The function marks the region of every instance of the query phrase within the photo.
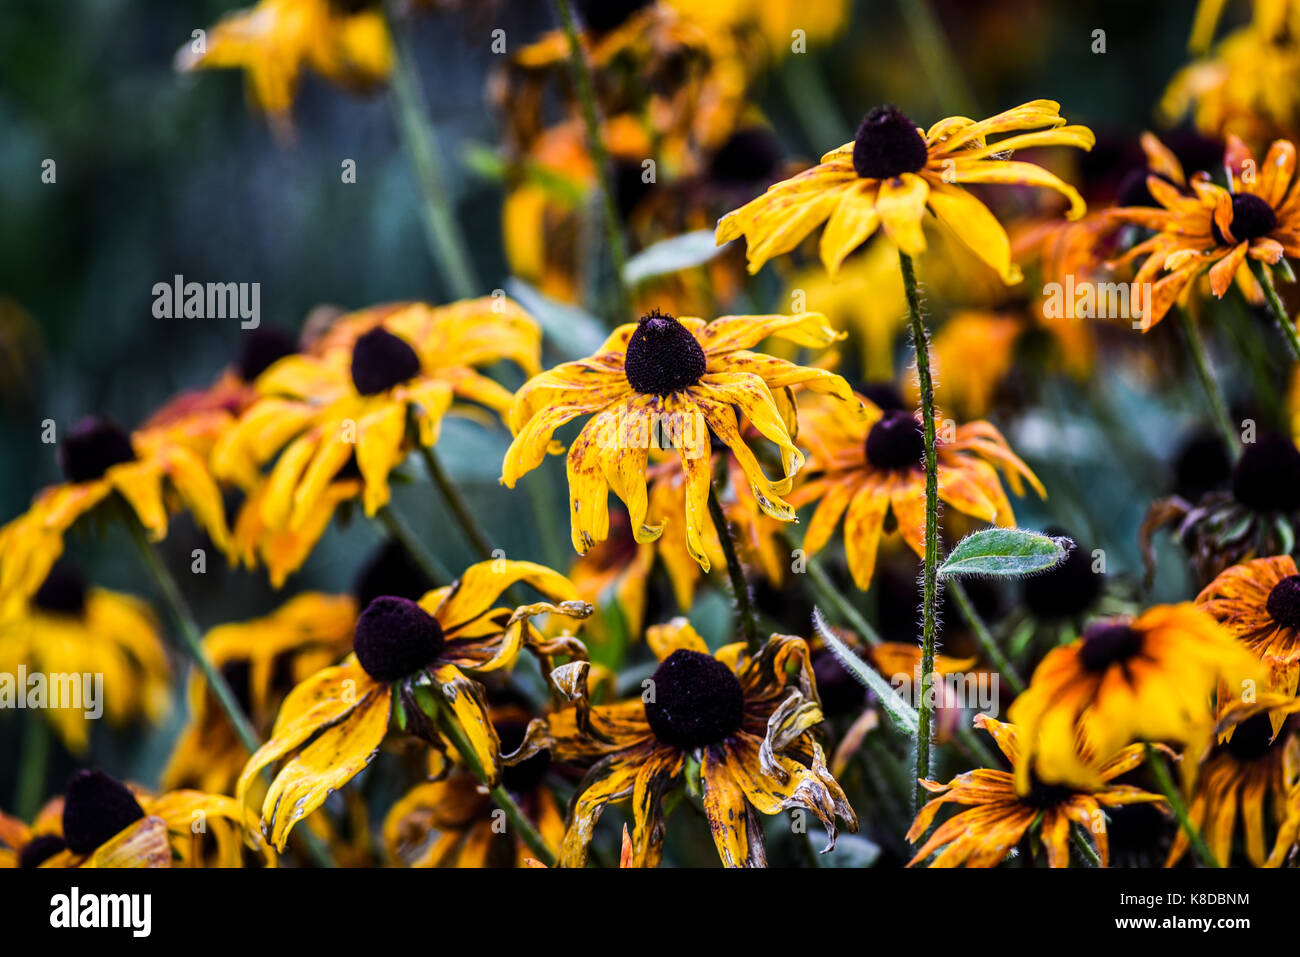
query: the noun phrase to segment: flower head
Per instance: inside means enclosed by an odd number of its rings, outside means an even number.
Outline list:
[[[960,184],[1017,184],[1054,189],[1070,199],[1070,219],[1082,217],[1086,204],[1075,189],[1035,164],[1001,158],[1011,150],[1062,144],[1090,150],[1095,138],[1087,127],[1066,125],[1055,101],[1036,100],[979,122],[962,117],[949,117],[922,131],[893,106],[876,107],[867,114],[854,141],[824,155],[819,165],[773,186],[763,195],[718,221],[718,244],[746,236],[750,273],[757,272],[769,259],[789,251],[825,222],[819,250],[826,269],[834,275],[845,258],[881,227],[906,255],[919,255],[927,248],[921,224],[927,209],[947,225],[966,246],[1009,284],[1018,282],[1021,274],[1011,260],[1008,235],[990,211]],[[1014,131],[1030,130],[992,142],[987,137]]]

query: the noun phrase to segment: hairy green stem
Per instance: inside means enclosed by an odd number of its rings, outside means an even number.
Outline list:
[[[525,844],[535,853],[540,861],[550,867],[555,865],[556,857],[536,828],[523,812],[505,787],[500,783],[488,789],[489,795],[518,831]],[[445,706],[439,705],[435,719],[440,730],[454,746],[474,775],[486,786],[489,779],[464,731]]]
[[[1025,684],[1014,665],[1002,651],[960,581],[953,579],[947,582],[948,591],[954,598],[984,653],[1018,696],[1024,689]]]
[[[481,287],[463,236],[456,221],[443,167],[435,130],[429,116],[405,30],[394,29],[391,99],[404,146],[416,173],[422,195],[421,209],[430,253],[444,283],[455,299],[469,298],[481,292]]]
[[[610,177],[610,161],[604,139],[591,71],[585,56],[569,0],[553,0],[555,9],[568,41],[573,82],[579,99],[601,194],[611,262],[614,273],[614,288],[618,313],[613,325],[630,321],[632,305],[625,274],[627,252]]]
[[[1071,841],[1079,854],[1089,866],[1099,868],[1103,866],[1101,859],[1088,840],[1081,826],[1076,823],[1071,825]]]
[[[419,444],[419,450],[427,470],[438,488],[445,502],[453,514],[469,542],[483,560],[493,559],[493,547],[486,533],[473,514],[467,501],[443,468],[433,448]]]
[[[1229,454],[1234,460],[1240,456],[1241,442],[1231,418],[1226,400],[1212,370],[1203,338],[1195,322],[1186,309],[1176,306],[1174,308],[1188,342],[1189,349],[1196,371],[1206,395],[1216,426],[1222,434]]]
[[[1252,271],[1264,292],[1266,300],[1275,319],[1283,333],[1294,356],[1300,360],[1300,338],[1297,334],[1296,326],[1289,317],[1285,307],[1278,294],[1267,266],[1258,260],[1248,259]]]
[[[925,792],[919,782],[930,777],[933,712],[931,697],[938,628],[937,621],[939,543],[938,538],[938,483],[936,431],[934,413],[934,391],[928,349],[928,339],[920,304],[917,284],[910,256],[900,250],[900,266],[908,307],[911,332],[920,388],[923,419],[926,482],[925,487],[925,553],[924,560],[921,646],[921,683],[918,717],[915,799],[918,809],[925,801]]]
[[[1205,866],[1212,868],[1222,867],[1206,843],[1199,829],[1191,822],[1188,811],[1177,786],[1157,749],[1148,742],[1145,746],[1147,760],[1162,794],[1166,797],[1175,816],[1193,848]]]
[[[709,492],[708,507],[726,560],[727,570],[734,595],[742,634],[750,654],[756,654],[761,646],[758,626],[748,587],[730,528],[714,487],[711,482]]]

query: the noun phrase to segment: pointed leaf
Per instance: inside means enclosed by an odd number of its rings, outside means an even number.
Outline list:
[[[1014,528],[994,528],[975,532],[961,540],[943,562],[938,571],[940,578],[960,576],[995,577],[1022,577],[1044,572],[1060,564],[1074,545],[1067,537],[1054,538],[1035,532]]]

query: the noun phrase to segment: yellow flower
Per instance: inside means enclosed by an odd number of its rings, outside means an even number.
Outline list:
[[[1069,218],[1077,219],[1086,211],[1083,199],[1075,189],[1035,164],[999,158],[1011,150],[1051,145],[1068,145],[1090,150],[1095,140],[1091,131],[1081,126],[1065,126],[1056,102],[1039,99],[977,123],[964,117],[947,117],[923,132],[893,106],[876,107],[865,118],[855,140],[823,156],[820,165],[771,187],[765,194],[719,220],[716,239],[719,244],[744,236],[748,244],[749,272],[755,273],[770,259],[793,249],[822,223],[827,224],[820,243],[821,260],[832,276],[849,254],[881,227],[902,252],[915,257],[927,248],[921,223],[927,210],[952,229],[956,236],[1010,285],[1022,278],[1011,260],[1008,236],[991,211],[959,184],[1015,184],[1056,189],[1070,200]],[[991,142],[987,138],[1001,132],[1033,130]]]
[[[218,549],[228,553],[231,547],[220,490],[208,467],[207,459],[212,437],[206,428],[196,435],[190,421],[144,427],[130,435],[108,419],[86,419],[74,427],[59,444],[59,462],[67,481],[40,491],[27,512],[0,528],[0,613],[11,612],[36,592],[63,551],[65,534],[80,518],[118,494],[155,541],[167,534],[169,506],[180,505],[190,512]]]
[[[487,715],[481,687],[464,673],[486,673],[512,666],[522,648],[528,647],[548,665],[555,654],[586,656],[582,644],[567,635],[545,640],[529,622],[534,615],[552,613],[581,618],[591,615],[591,606],[579,600],[573,585],[558,573],[529,562],[492,561],[471,566],[457,583],[429,592],[418,602],[394,596],[380,596],[369,602],[356,623],[352,653],[339,665],[322,669],[298,685],[284,700],[269,740],[248,760],[235,791],[241,806],[248,806],[250,789],[263,767],[283,762],[262,802],[261,817],[276,848],[282,850],[294,825],[368,765],[385,737],[393,708],[398,707],[399,723],[441,751],[445,748],[419,703],[431,695],[461,728],[491,786],[498,782],[501,768],[499,739]],[[559,603],[539,602],[513,609],[492,607],[495,600],[516,582],[528,583]]]
[[[1188,815],[1219,863],[1228,867],[1239,814],[1244,830],[1246,858],[1256,867],[1278,867],[1296,844],[1296,823],[1300,823],[1300,737],[1287,717],[1300,711],[1300,700],[1291,695],[1263,694],[1256,701],[1231,703],[1223,712],[1216,727],[1218,743],[1212,737],[1190,744],[1183,756],[1183,764],[1196,776],[1189,790]],[[1169,851],[1166,866],[1175,865],[1189,849],[1186,833],[1180,828]],[[1273,823],[1277,830],[1275,845],[1270,854],[1265,835],[1266,808],[1271,798]]]
[[[1288,555],[1251,560],[1224,570],[1196,598],[1196,604],[1259,659],[1265,670],[1267,681],[1266,690],[1294,698],[1300,685],[1300,579],[1294,559]],[[1273,731],[1278,732],[1283,716],[1275,712]]]
[[[339,319],[305,354],[285,356],[256,379],[260,397],[224,435],[212,453],[215,473],[240,485],[250,494],[236,525],[237,546],[246,564],[265,563],[277,588],[304,561],[323,532],[336,505],[360,494],[367,515],[373,515],[390,500],[389,476],[416,444],[431,448],[438,440],[443,417],[459,399],[502,414],[510,405],[512,393],[475,369],[507,359],[531,374],[539,369],[540,331],[535,322],[510,301],[481,298],[436,308],[418,303],[364,310]],[[264,477],[261,468],[274,457],[276,461]]]
[[[1262,164],[1257,164],[1253,153],[1239,138],[1229,133],[1224,161],[1231,178],[1231,190],[1215,185],[1204,172],[1191,176],[1189,195],[1155,175],[1147,176],[1147,186],[1160,208],[1124,207],[1108,211],[1114,221],[1138,225],[1156,232],[1112,262],[1116,266],[1143,258],[1133,281],[1151,285],[1150,303],[1144,303],[1143,332],[1159,322],[1195,279],[1207,273],[1214,296],[1222,299],[1248,258],[1275,265],[1286,255],[1300,255],[1300,192],[1291,189],[1296,165],[1296,148],[1290,141],[1278,140],[1271,145]]]
[[[809,557],[826,547],[843,516],[846,558],[857,587],[866,591],[872,579],[882,531],[896,527],[909,547],[919,556],[924,556],[925,486],[923,435],[915,414],[899,409],[884,410],[864,399],[868,414],[864,420],[845,414],[839,405],[827,403],[810,406],[800,434],[811,450],[809,477],[789,498],[795,507],[817,503],[802,546]],[[998,430],[988,422],[978,421],[956,427],[951,437],[937,436],[939,498],[954,508],[983,521],[1007,527],[1014,524],[1013,511],[996,473],[1001,468],[1016,495],[1024,494],[1023,479],[1042,497],[1046,493],[1034,473],[1011,451]]]
[[[156,796],[131,789],[99,770],[78,771],[72,778],[62,802],[60,835],[65,847],[44,860],[40,867],[77,868],[243,867],[245,836],[264,867],[276,867],[276,854],[255,831],[255,818],[240,809],[235,800],[227,796],[182,790]],[[200,820],[205,830],[197,832],[194,825]]]
[[[764,40],[769,57],[779,59],[790,53],[795,40],[795,31],[799,30],[809,46],[828,44],[845,29],[850,19],[850,5],[848,0],[822,0],[812,3],[799,0],[686,0],[668,0],[668,4],[686,18],[695,20],[712,28],[756,32]]]
[[[232,13],[198,39],[178,51],[175,63],[178,70],[238,68],[247,72],[250,97],[275,120],[284,121],[290,111],[304,67],[347,89],[367,91],[386,82],[392,67],[392,43],[381,9],[361,9],[351,12],[329,0],[261,0],[255,6]]]
[[[513,763],[547,748],[555,761],[580,761],[592,765],[573,800],[559,860],[560,866],[583,867],[596,823],[607,804],[633,799],[633,867],[657,866],[662,852],[665,794],[682,775],[688,758],[699,760],[703,805],[720,859],[728,867],[765,866],[766,860],[759,814],[772,815],[789,808],[805,808],[817,816],[835,844],[837,816],[855,831],[858,822],[841,789],[826,767],[823,751],[812,731],[822,720],[806,643],[800,638],[775,634],[754,657],[739,643],[726,646],[713,655],[689,623],[680,618],[647,630],[647,641],[660,663],[652,678],[653,697],[603,705],[587,704],[584,665],[575,666],[559,681],[576,705],[533,724]]]
[[[0,812],[0,868],[35,868],[67,848],[61,833],[62,797],[47,802],[40,810],[30,825],[18,818]]]
[[[110,723],[119,726],[140,718],[157,723],[168,710],[170,701],[170,668],[154,616],[146,603],[125,594],[88,586],[79,569],[66,560],[59,560],[23,610],[0,621],[0,673],[15,676],[22,665],[29,674],[60,675],[100,675],[103,679],[102,707]],[[76,753],[86,752],[89,730],[86,715],[90,702],[58,707],[50,700],[42,715],[53,723],[67,748]]]
[[[795,513],[782,499],[804,459],[791,437],[795,413],[791,387],[801,385],[857,405],[842,377],[749,350],[770,335],[810,347],[822,347],[838,338],[820,314],[721,317],[708,324],[697,318],[674,318],[657,311],[616,329],[595,356],[561,365],[532,379],[517,392],[508,419],[515,438],[504,459],[501,481],[509,488],[543,461],[547,452],[564,450],[552,437],[559,427],[580,416],[594,413],[568,452],[572,543],[581,555],[609,535],[608,494],[611,489],[628,506],[637,542],[655,541],[663,532],[663,522],[650,523],[645,479],[650,448],[675,449],[686,478],[686,544],[691,555],[706,572],[712,567],[703,539],[711,470],[710,430],[732,451],[764,513],[791,522]],[[741,433],[737,412],[781,451],[783,476],[769,480]]]
[[[1165,798],[1128,785],[1116,785],[1109,782],[1142,764],[1144,753],[1143,745],[1130,745],[1094,769],[1095,787],[1087,789],[1048,784],[1035,780],[1028,789],[1016,788],[1011,772],[982,768],[961,774],[946,784],[922,780],[924,788],[937,795],[920,810],[906,838],[914,844],[927,832],[943,804],[954,804],[967,808],[946,820],[920,848],[908,866],[914,865],[937,853],[929,867],[997,867],[1037,823],[1049,867],[1068,867],[1071,824],[1077,824],[1092,839],[1103,867],[1109,863],[1109,846],[1104,809],[1138,803],[1162,803]],[[1000,750],[1015,767],[1021,764],[1024,750],[1023,729],[978,714],[975,725],[989,732]]]
[[[1018,793],[1028,793],[1033,775],[1048,783],[1094,787],[1098,779],[1088,757],[1113,753],[1133,741],[1188,743],[1213,724],[1212,699],[1221,682],[1235,695],[1261,676],[1257,662],[1213,618],[1190,603],[1152,607],[1133,620],[1113,619],[1094,622],[1077,641],[1050,651],[1037,666],[1027,689],[1012,702],[1007,717],[1020,727],[1024,748],[1015,772]]]

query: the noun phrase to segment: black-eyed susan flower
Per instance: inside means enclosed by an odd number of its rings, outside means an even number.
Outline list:
[[[899,409],[883,410],[869,400],[862,400],[869,413],[865,419],[846,414],[838,404],[811,404],[802,422],[801,437],[810,447],[810,468],[806,481],[789,496],[793,506],[817,503],[802,545],[809,557],[825,548],[843,517],[846,557],[856,585],[865,591],[872,579],[879,542],[884,531],[897,529],[911,549],[924,556],[925,494],[924,439],[920,423],[913,413]],[[1026,481],[1042,496],[1046,494],[1034,473],[1012,452],[997,429],[986,421],[975,421],[955,428],[950,441],[941,436],[937,438],[939,498],[954,508],[977,519],[1003,526],[1014,525],[1014,516],[996,469],[1001,468],[1014,492],[1023,494]]]
[[[298,685],[284,700],[269,741],[248,760],[235,789],[241,806],[249,803],[250,789],[264,767],[281,764],[262,803],[261,818],[276,849],[283,849],[292,827],[370,763],[387,733],[391,714],[397,708],[400,723],[441,751],[445,746],[421,706],[429,695],[458,723],[491,787],[500,779],[500,742],[489,718],[480,686],[467,675],[509,668],[526,646],[550,666],[554,655],[585,655],[585,649],[572,637],[544,638],[531,623],[532,616],[551,613],[580,618],[590,616],[591,606],[579,600],[573,585],[560,574],[533,563],[500,560],[472,565],[455,584],[431,591],[418,602],[387,595],[373,599],[357,618],[352,653],[340,665],[324,668]],[[513,609],[493,607],[499,596],[519,581],[531,585],[550,599]]]
[[[102,700],[96,702],[109,722],[119,727],[138,719],[156,723],[169,709],[171,671],[155,617],[146,602],[125,594],[90,586],[77,566],[65,558],[57,561],[31,599],[15,613],[0,620],[0,673],[14,677],[22,667],[29,674],[82,676],[95,674],[102,682]],[[79,754],[86,750],[89,737],[88,711],[96,705],[79,695],[77,702],[48,703],[28,720],[50,720],[68,749]]]
[[[712,565],[703,539],[712,468],[712,433],[732,451],[762,510],[778,520],[792,521],[795,513],[783,499],[804,459],[790,437],[795,415],[792,387],[799,386],[830,394],[857,410],[858,404],[846,382],[836,374],[750,351],[769,335],[810,347],[823,347],[838,338],[819,314],[720,317],[709,323],[697,318],[676,318],[656,311],[617,328],[595,356],[562,365],[532,378],[516,394],[508,419],[515,438],[504,459],[501,480],[508,488],[541,463],[548,452],[564,450],[553,438],[556,429],[579,416],[592,415],[568,451],[572,543],[580,555],[609,535],[608,496],[611,489],[627,506],[637,542],[655,541],[664,531],[661,516],[650,517],[646,485],[647,462],[651,448],[676,451],[685,477],[685,527],[688,552],[706,572]],[[780,450],[783,476],[769,480],[742,434],[738,414]]]
[[[881,227],[902,252],[915,256],[927,248],[921,222],[928,209],[972,251],[1009,284],[1018,282],[1021,274],[1011,260],[1008,235],[992,213],[960,184],[1015,184],[1053,189],[1070,199],[1070,219],[1082,217],[1086,207],[1078,191],[1036,164],[1002,158],[1008,151],[1055,144],[1091,149],[1095,137],[1086,127],[1065,124],[1057,102],[1038,99],[979,122],[962,117],[947,117],[923,132],[894,106],[879,106],[866,115],[854,141],[824,155],[819,165],[773,186],[763,195],[718,221],[717,243],[746,237],[750,272],[756,272],[770,259],[793,249],[814,230],[825,223],[819,250],[826,269],[834,274],[847,256]],[[991,142],[989,137],[1014,131],[1030,130]]]
[[[774,634],[756,655],[749,655],[743,643],[728,645],[713,655],[687,620],[681,619],[647,629],[647,642],[660,662],[642,698],[605,705],[588,705],[582,686],[573,691],[578,704],[533,725],[523,746],[509,760],[527,759],[545,747],[556,761],[591,763],[573,800],[559,861],[562,866],[584,866],[596,821],[608,804],[633,798],[633,866],[656,866],[660,860],[665,823],[663,801],[667,792],[681,779],[688,760],[699,762],[703,805],[721,861],[728,867],[763,866],[766,860],[759,815],[800,807],[814,813],[827,829],[833,847],[837,818],[856,831],[857,820],[841,788],[831,775],[813,729],[822,721],[807,646],[801,638]]]
[[[377,4],[339,3],[334,0],[261,0],[255,6],[232,13],[176,54],[176,69],[186,72],[198,69],[241,69],[246,71],[250,98],[276,122],[286,122],[303,71],[308,68],[343,88],[364,92],[385,84],[392,67],[392,43],[382,11]]]
[[[504,360],[517,364],[529,375],[539,370],[540,329],[517,304],[487,297],[435,308],[419,303],[365,310],[341,318],[303,354],[291,355],[273,364],[256,380],[260,397],[224,436],[213,451],[213,470],[250,492],[235,528],[243,560],[265,562],[276,586],[304,562],[338,504],[360,494],[366,515],[373,515],[390,500],[389,475],[417,444],[428,449],[437,443],[444,415],[459,401],[503,414],[511,402],[511,392],[475,369]],[[261,468],[275,459],[265,476]]]
[[[515,832],[501,829],[495,804],[475,776],[462,769],[454,769],[443,779],[418,784],[394,804],[382,827],[389,861],[411,867],[527,867],[533,852]],[[524,761],[502,768],[501,785],[510,793],[552,852],[558,851],[565,832],[564,809],[546,780],[551,762],[549,752],[542,750]],[[492,707],[490,714],[504,753],[513,752],[523,742],[529,721],[528,713],[517,707]]]
[[[142,428],[130,434],[108,419],[92,418],[76,424],[58,444],[58,459],[66,481],[40,491],[27,511],[0,529],[0,610],[10,610],[30,598],[46,579],[64,547],[64,537],[77,520],[119,496],[155,541],[166,537],[170,513],[179,506],[190,512],[218,549],[228,553],[231,547],[220,490],[206,461],[214,440],[206,428],[196,434],[190,421]]]
[[[33,821],[29,824],[18,817],[0,813],[0,868],[36,868],[50,858],[65,850],[67,846],[61,834],[62,797],[47,802],[40,810]]]
[[[1020,728],[1021,754],[1015,770],[1018,792],[1027,793],[1035,776],[1046,783],[1095,787],[1098,780],[1091,756],[1113,754],[1134,741],[1188,743],[1213,723],[1213,698],[1222,684],[1233,698],[1251,689],[1261,676],[1257,662],[1217,621],[1190,603],[1152,607],[1134,619],[1104,619],[1091,624],[1076,641],[1048,652],[1033,673],[1028,688],[1012,702],[1007,717]]]
[[[1228,134],[1224,163],[1232,182],[1229,190],[1212,183],[1207,173],[1195,173],[1190,180],[1190,195],[1155,174],[1147,177],[1147,188],[1160,207],[1130,207],[1113,209],[1107,214],[1117,222],[1130,223],[1155,231],[1112,262],[1117,266],[1142,259],[1133,281],[1151,286],[1150,303],[1144,303],[1141,328],[1145,332],[1162,319],[1198,276],[1207,275],[1213,295],[1220,298],[1227,292],[1248,258],[1275,266],[1287,255],[1300,255],[1300,195],[1291,190],[1296,163],[1296,147],[1288,140],[1273,141],[1261,165],[1247,145],[1236,136]]]
[[[1300,813],[1300,737],[1291,716],[1300,710],[1300,698],[1269,693],[1249,702],[1235,701],[1223,711],[1214,730],[1217,734],[1187,748],[1182,759],[1193,778],[1188,801],[1188,818],[1200,832],[1216,860],[1226,865],[1231,859],[1239,820],[1244,837],[1243,852],[1252,866],[1278,866],[1294,845],[1296,833],[1286,827],[1287,818]],[[1169,851],[1165,866],[1173,866],[1185,855],[1189,845],[1186,833],[1180,828]],[[1277,837],[1271,848],[1267,833],[1272,829]]]
[[[1206,492],[1194,504],[1176,496],[1154,502],[1138,532],[1148,579],[1155,574],[1155,556],[1151,541],[1159,528],[1174,526],[1176,539],[1188,553],[1199,587],[1204,587],[1227,568],[1261,556],[1289,553],[1296,539],[1296,529],[1300,522],[1300,450],[1290,437],[1272,432],[1260,432],[1253,442],[1246,443],[1228,479],[1228,488]]]
[[[133,790],[100,770],[82,770],[72,776],[62,801],[60,835],[66,847],[48,858],[39,866],[50,867],[244,867],[245,834],[256,821],[229,796],[182,790],[155,796],[141,790]],[[255,831],[246,838],[259,863],[275,868],[278,858]]]
[[[1131,786],[1110,783],[1116,778],[1137,767],[1144,759],[1143,745],[1127,746],[1093,768],[1094,786],[1088,789],[1044,783],[1034,778],[1027,788],[1017,787],[1012,772],[981,768],[959,775],[946,784],[922,780],[924,787],[936,796],[920,809],[906,837],[915,844],[931,827],[939,810],[947,803],[965,808],[942,823],[917,851],[909,867],[933,857],[928,867],[995,867],[1014,851],[1032,829],[1037,829],[1050,868],[1069,866],[1071,825],[1078,825],[1092,842],[1104,867],[1110,861],[1105,809],[1140,803],[1164,802],[1164,798]],[[987,731],[1012,766],[1021,766],[1025,752],[1024,729],[980,714],[975,717],[976,726]]]

